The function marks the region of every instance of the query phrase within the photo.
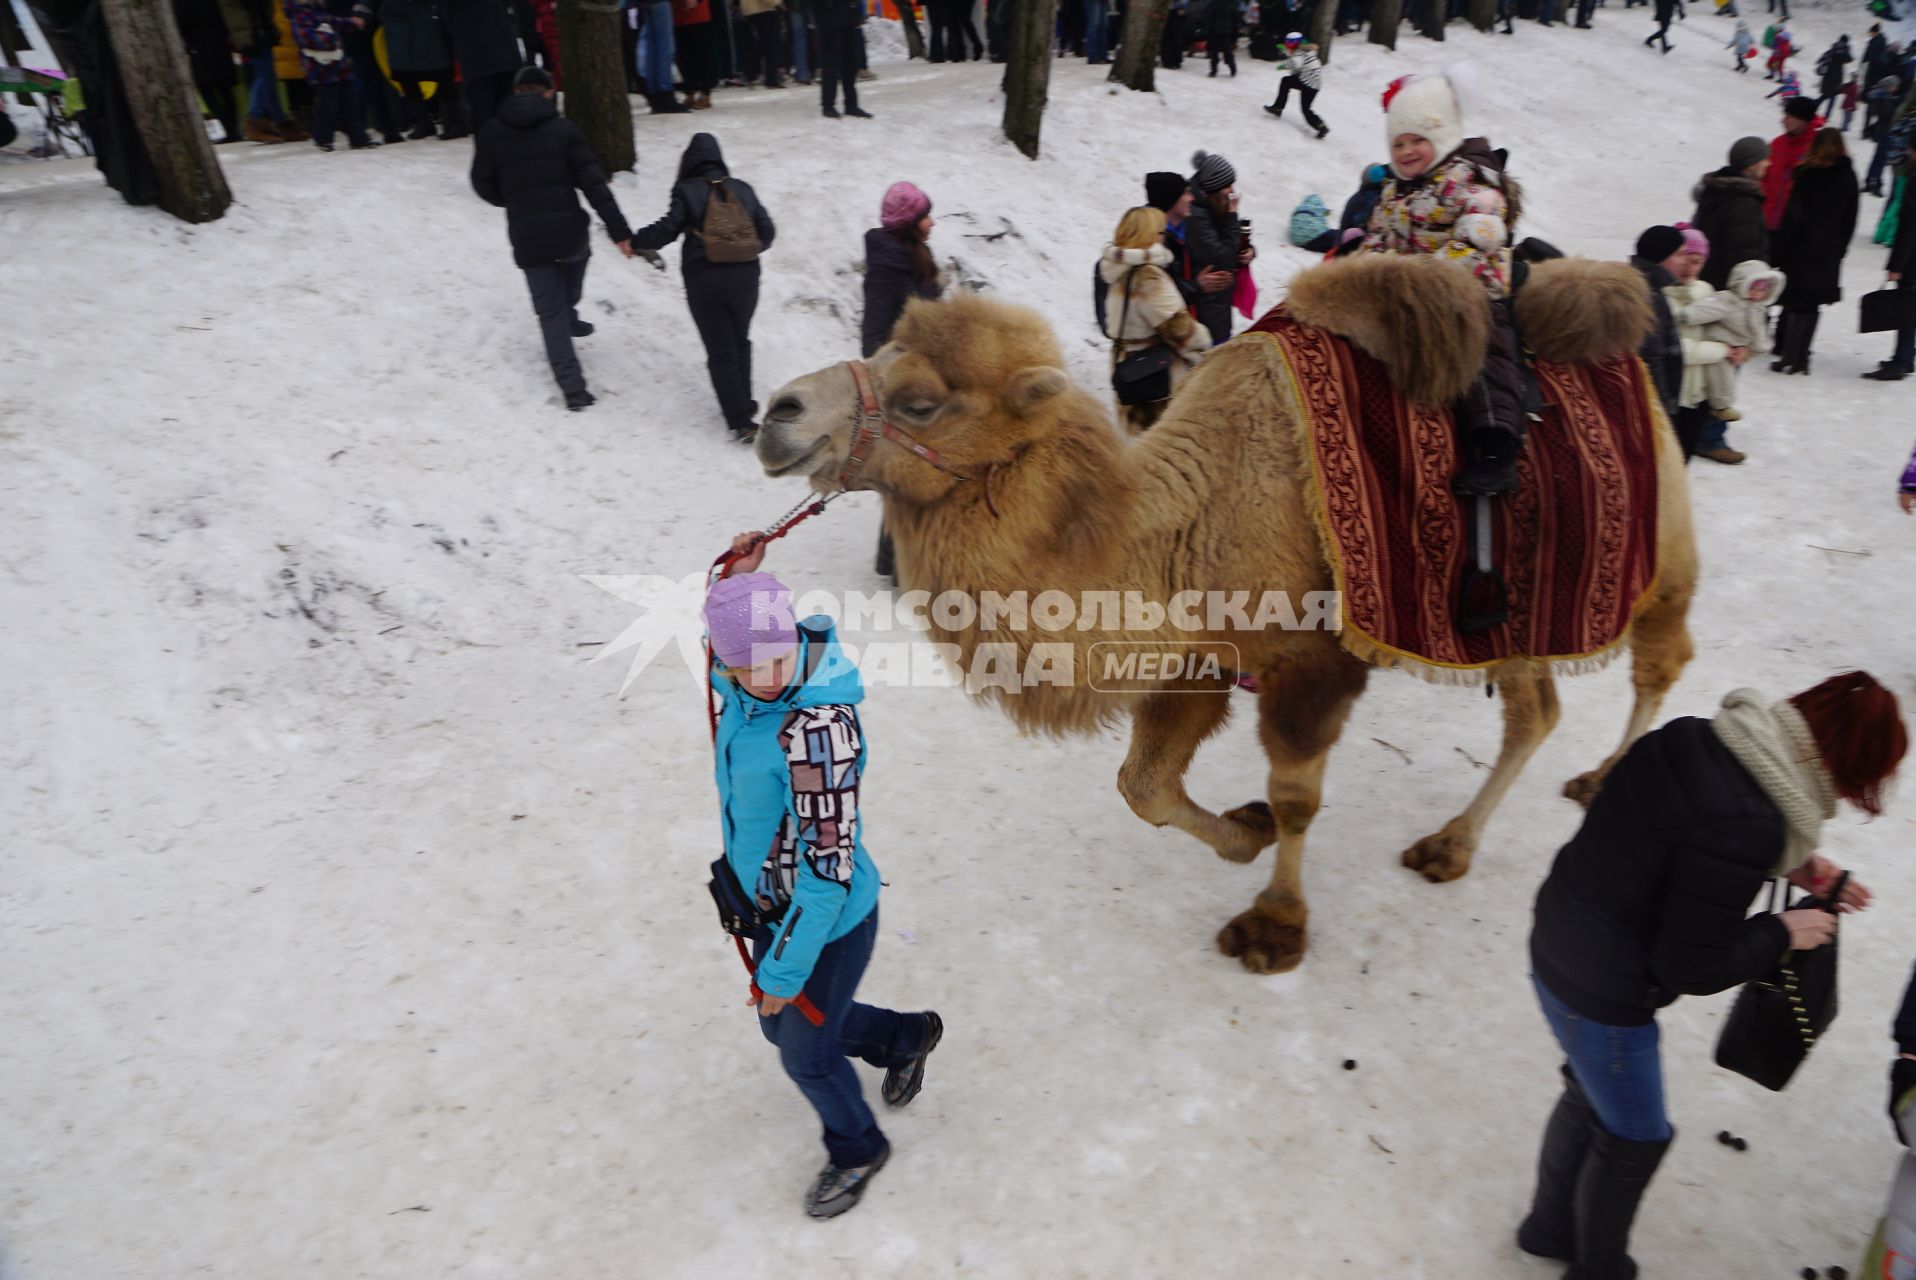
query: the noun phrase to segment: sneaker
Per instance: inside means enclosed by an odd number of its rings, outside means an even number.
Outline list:
[[[883,1168],[892,1152],[888,1141],[875,1159],[867,1165],[842,1169],[830,1163],[821,1172],[805,1199],[805,1208],[808,1215],[815,1218],[835,1217],[854,1208],[877,1173]]]
[[[575,319],[571,324],[570,331],[572,337],[579,338],[590,336],[595,332],[595,326],[589,322]]]
[[[582,410],[596,403],[596,398],[589,390],[583,389],[565,392],[565,404],[568,409],[574,411]]]
[[[1726,465],[1738,465],[1747,459],[1744,453],[1724,445],[1711,449],[1698,451],[1697,456]]]
[[[1733,422],[1742,420],[1743,416],[1735,407],[1725,407],[1721,408],[1713,408],[1710,415],[1719,421]]]
[[[881,1087],[881,1095],[886,1104],[894,1109],[906,1106],[917,1096],[923,1086],[926,1060],[941,1040],[943,1029],[942,1018],[934,1011],[925,1011],[923,1015],[927,1020],[927,1029],[920,1049],[905,1064],[888,1069]]]

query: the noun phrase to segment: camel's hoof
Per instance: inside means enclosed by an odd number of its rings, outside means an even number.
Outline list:
[[[1470,868],[1474,845],[1449,832],[1441,832],[1422,839],[1405,851],[1401,859],[1404,866],[1418,872],[1433,883],[1452,881],[1464,875]]]
[[[1601,789],[1602,783],[1602,773],[1593,770],[1577,777],[1565,784],[1563,793],[1565,797],[1587,808]]]
[[[1301,912],[1296,923],[1284,923],[1255,908],[1241,913],[1219,931],[1217,940],[1219,948],[1224,954],[1238,958],[1244,967],[1253,973],[1274,974],[1289,972],[1301,962],[1307,946],[1307,932],[1305,919]]]
[[[1277,841],[1277,833],[1274,815],[1268,803],[1263,801],[1253,801],[1226,812],[1220,816],[1245,832],[1245,842],[1233,842],[1231,848],[1217,850],[1222,858],[1235,863],[1247,863],[1255,859],[1260,851]]]

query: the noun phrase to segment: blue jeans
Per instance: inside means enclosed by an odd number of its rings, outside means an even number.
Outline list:
[[[283,123],[285,115],[280,103],[277,71],[272,53],[268,51],[246,61],[250,77],[248,116]]]
[[[867,1165],[883,1151],[886,1141],[862,1095],[858,1076],[849,1059],[856,1057],[879,1069],[904,1065],[921,1045],[929,1025],[923,1017],[857,1003],[852,998],[872,953],[878,930],[878,911],[876,906],[859,926],[821,951],[803,991],[824,1017],[823,1026],[815,1027],[791,1004],[771,1018],[759,1017],[760,1031],[779,1049],[782,1066],[819,1115],[830,1162],[842,1168]],[[772,939],[769,929],[753,941],[755,965]]]
[[[1108,59],[1107,25],[1108,19],[1107,0],[1083,0],[1086,26],[1085,41],[1086,59],[1088,63],[1105,63]]]
[[[1653,1018],[1647,1025],[1622,1027],[1600,1023],[1573,1012],[1532,974],[1532,982],[1546,1018],[1593,1110],[1606,1131],[1626,1141],[1667,1141],[1674,1136],[1665,1111],[1659,1048],[1661,1031]]]
[[[1701,452],[1727,447],[1727,426],[1726,422],[1711,415],[1701,420],[1697,450]]]
[[[650,0],[643,5],[644,12],[637,53],[639,73],[645,82],[648,93],[670,95],[675,85],[673,69],[674,47],[671,0]]]
[[[812,77],[809,43],[809,33],[806,24],[803,0],[789,0],[787,7],[788,13],[793,75],[799,79],[809,81]]]

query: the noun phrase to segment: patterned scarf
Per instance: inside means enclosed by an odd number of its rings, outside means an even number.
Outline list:
[[[1756,690],[1746,688],[1733,691],[1723,699],[1723,710],[1711,723],[1720,741],[1750,773],[1781,812],[1786,824],[1786,837],[1780,859],[1769,874],[1783,876],[1803,865],[1817,849],[1822,823],[1836,816],[1836,792],[1808,726],[1794,705],[1786,701],[1768,703]]]

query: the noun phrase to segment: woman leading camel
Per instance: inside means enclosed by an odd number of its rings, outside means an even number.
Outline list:
[[[840,650],[828,617],[793,620],[790,594],[775,576],[757,572],[765,550],[758,534],[736,537],[734,574],[712,585],[703,612],[716,665],[711,679],[722,706],[714,741],[726,866],[762,921],[753,938],[754,992],[762,1033],[778,1049],[785,1070],[819,1115],[829,1159],[804,1201],[810,1217],[833,1217],[854,1207],[890,1155],[890,1146],[863,1098],[851,1056],[886,1070],[881,1096],[895,1109],[907,1105],[922,1088],[926,1060],[943,1033],[937,1013],[904,1014],[854,1002],[854,994],[874,949],[878,922],[879,872],[865,851],[858,793],[868,754],[857,708],[864,694],[857,668]]]
[[[1113,321],[1112,363],[1114,370],[1125,358],[1163,343],[1173,354],[1165,399],[1131,405],[1119,404],[1119,421],[1134,434],[1141,433],[1157,422],[1182,376],[1212,344],[1210,334],[1194,322],[1169,270],[1174,258],[1163,242],[1166,217],[1160,210],[1147,206],[1127,210],[1101,257],[1100,276],[1107,289],[1105,316]]]
[[[1745,916],[1766,876],[1784,876],[1803,890],[1827,890],[1839,869],[1814,851],[1840,797],[1871,816],[1880,813],[1884,789],[1905,754],[1907,739],[1895,697],[1864,672],[1849,672],[1774,704],[1748,688],[1728,694],[1716,719],[1679,718],[1642,737],[1608,774],[1576,835],[1563,847],[1538,895],[1530,944],[1534,985],[1546,1018],[1565,1056],[1564,1089],[1545,1129],[1533,1208],[1517,1234],[1521,1249],[1570,1262],[1569,1280],[1630,1280],[1638,1271],[1625,1249],[1637,1206],[1675,1134],[1665,1113],[1656,1012],[1682,995],[1712,995],[1763,975],[1785,950],[1818,948],[1832,939],[1836,917],[1817,909]],[[1851,880],[1843,890],[1843,910],[1861,910],[1870,893]]]

